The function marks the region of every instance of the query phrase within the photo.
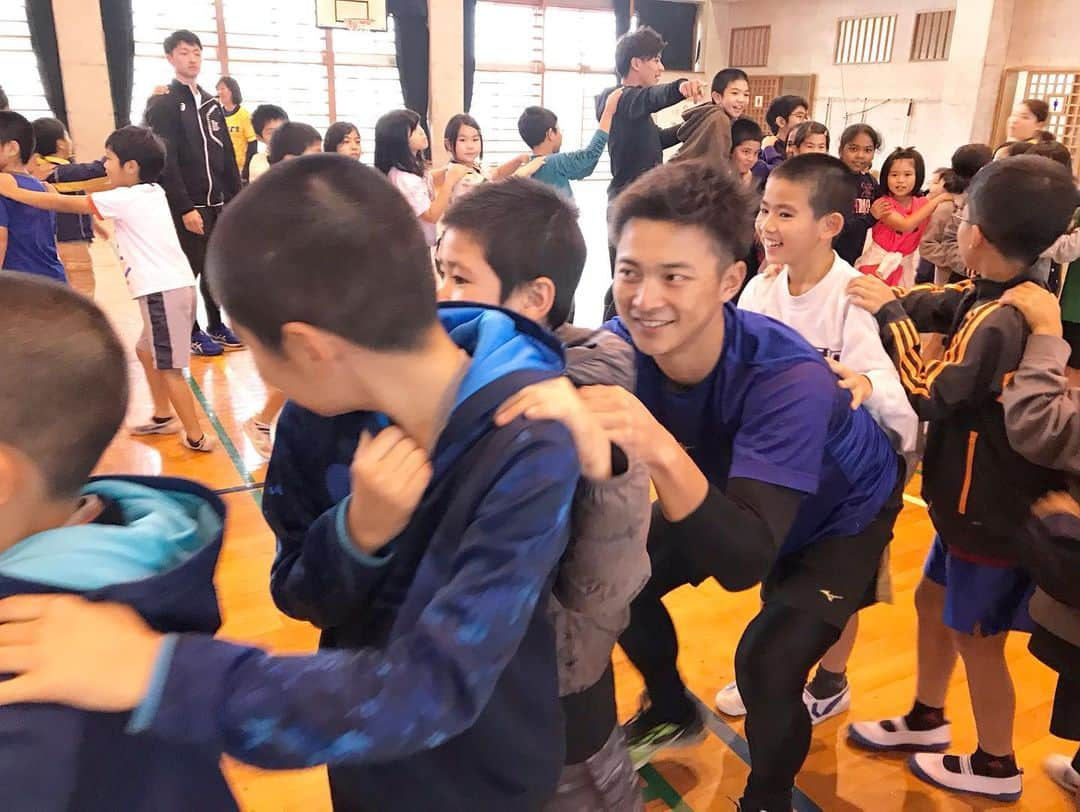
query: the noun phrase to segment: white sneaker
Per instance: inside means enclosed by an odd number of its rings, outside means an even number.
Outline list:
[[[951,743],[951,727],[949,723],[924,731],[909,730],[903,717],[897,717],[892,719],[880,721],[854,722],[848,728],[848,738],[854,744],[869,750],[882,751],[898,750],[940,752],[948,748]]]
[[[721,689],[716,695],[715,702],[717,709],[722,713],[730,717],[738,717],[745,716],[747,712],[737,685],[734,680]]]
[[[1072,766],[1071,759],[1067,756],[1053,753],[1044,760],[1044,768],[1049,777],[1068,792],[1075,794],[1080,794],[1080,774]]]
[[[204,431],[203,435],[198,443],[193,443],[186,433],[181,433],[181,442],[184,447],[190,450],[207,453],[213,450],[215,443],[213,438],[208,433]]]
[[[946,768],[945,760],[951,756],[926,753],[916,753],[909,757],[908,765],[913,774],[922,780],[937,787],[958,792],[981,795],[1003,801],[1016,801],[1022,796],[1022,773],[1007,777],[990,777],[973,774],[970,755],[953,756],[959,763],[959,773]]]
[[[143,436],[159,434],[175,434],[181,430],[181,424],[175,415],[170,416],[168,420],[162,421],[152,419],[146,423],[136,425],[131,427],[131,434],[137,436]]]
[[[813,725],[817,725],[827,719],[845,712],[850,709],[851,699],[850,684],[845,684],[844,688],[836,694],[826,698],[820,699],[814,696],[808,689],[804,687],[803,700],[806,705]]]
[[[269,460],[272,452],[272,444],[271,427],[267,425],[260,423],[254,416],[244,421],[243,426],[245,433],[253,447],[263,460]]]

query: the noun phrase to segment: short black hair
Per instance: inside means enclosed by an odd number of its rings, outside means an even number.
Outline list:
[[[163,43],[164,53],[168,55],[172,53],[180,44],[185,44],[198,47],[202,50],[202,44],[200,38],[190,30],[181,29],[173,32],[165,39]]]
[[[946,187],[950,192],[955,193],[963,192],[980,169],[992,161],[994,152],[988,145],[981,143],[973,143],[960,146],[952,155],[950,163],[960,188],[955,191]]]
[[[722,95],[728,86],[733,82],[738,80],[749,81],[748,75],[741,69],[729,67],[721,70],[714,76],[711,87],[711,92],[715,92]]]
[[[479,135],[481,148],[479,158],[483,158],[484,151],[483,136],[479,124],[474,117],[466,113],[460,113],[451,117],[445,126],[444,133],[445,148],[450,154],[452,160],[456,160],[456,142],[462,126],[468,126],[476,130]]]
[[[412,110],[402,109],[388,112],[379,118],[375,127],[374,165],[386,175],[393,168],[423,177],[425,169],[424,159],[420,153],[412,151],[409,146],[409,137],[420,124],[420,116]]]
[[[871,140],[874,147],[875,151],[881,148],[882,144],[882,138],[876,129],[870,125],[865,123],[856,123],[848,126],[843,130],[840,140],[840,148],[841,150],[856,137],[861,134],[867,135]]]
[[[500,279],[502,301],[506,300],[519,286],[539,277],[549,277],[555,285],[555,299],[548,317],[548,328],[556,328],[567,322],[586,259],[586,245],[578,223],[578,212],[574,205],[550,186],[526,178],[511,178],[501,183],[483,184],[453,204],[443,218],[443,227],[465,232],[482,247],[486,261]]]
[[[1036,120],[1041,123],[1045,123],[1048,119],[1050,110],[1048,103],[1040,99],[1029,98],[1022,101],[1021,105],[1027,107],[1031,113],[1035,116]]]
[[[815,218],[820,219],[834,212],[844,214],[850,211],[857,191],[854,177],[840,159],[823,153],[808,153],[792,157],[777,166],[770,172],[769,180],[778,179],[800,184],[807,188],[809,195],[808,199]]]
[[[1070,169],[1072,165],[1072,157],[1067,147],[1063,143],[1056,141],[1045,141],[1032,145],[1026,154],[1044,157],[1057,162]]]
[[[780,129],[776,119],[782,116],[786,121],[798,107],[802,107],[809,111],[809,103],[804,97],[793,95],[782,95],[773,99],[766,111],[766,123],[774,135],[778,133]]]
[[[229,90],[232,96],[234,104],[238,106],[242,103],[243,99],[242,93],[238,82],[234,77],[227,75],[222,75],[214,87],[224,84]]]
[[[934,170],[932,174],[936,174],[940,176],[941,182],[943,189],[951,194],[960,194],[966,189],[967,181],[963,180],[957,172],[949,167],[940,167]]]
[[[58,142],[64,139],[67,133],[65,125],[56,118],[44,117],[32,121],[35,143],[35,152],[44,157],[56,154],[58,147]]]
[[[256,134],[260,139],[262,136],[262,132],[266,125],[273,121],[289,121],[289,117],[286,111],[282,107],[272,104],[261,104],[256,107],[252,113],[252,125]]]
[[[643,219],[670,223],[675,225],[701,228],[712,240],[715,254],[723,263],[746,258],[752,244],[758,196],[747,187],[728,168],[701,161],[686,161],[664,164],[646,173],[622,191],[614,202],[610,219],[610,244],[617,245],[621,234],[628,222],[634,219]]]
[[[754,120],[744,117],[739,117],[732,122],[731,131],[731,148],[733,150],[743,142],[752,141],[761,142],[763,139],[763,133],[761,128]]]
[[[667,44],[656,30],[648,26],[642,26],[634,30],[622,35],[616,43],[615,52],[615,67],[617,75],[621,78],[628,75],[631,65],[632,59],[637,58],[649,60],[660,55]]]
[[[6,313],[0,324],[0,443],[16,449],[33,461],[42,473],[52,498],[68,498],[76,496],[125,418],[128,399],[127,361],[124,348],[105,315],[93,302],[67,286],[29,273],[0,272],[0,297]]]
[[[925,161],[922,155],[914,148],[909,147],[905,148],[898,147],[885,158],[879,173],[879,184],[880,190],[883,195],[891,194],[888,188],[888,175],[894,163],[898,160],[911,160],[914,165],[915,177],[914,192],[919,192],[923,187],[926,174]]]
[[[14,141],[18,143],[21,162],[25,164],[29,161],[35,150],[35,139],[33,126],[30,121],[20,114],[9,110],[0,112],[0,145]]]
[[[377,170],[339,154],[305,155],[277,166],[225,207],[209,241],[205,267],[213,294],[233,318],[270,349],[280,350],[282,326],[290,322],[307,323],[374,351],[408,351],[420,345],[430,328],[437,325],[435,285],[430,250],[413,210],[400,192]]]
[[[303,155],[309,146],[314,143],[322,144],[322,138],[314,127],[305,123],[291,121],[283,123],[274,133],[269,144],[267,159],[269,165],[277,164],[287,156],[298,156]]]
[[[7,96],[2,87],[0,87],[0,111],[7,111],[9,108],[9,100]]]
[[[139,181],[145,183],[151,183],[157,180],[164,169],[166,158],[166,147],[163,141],[149,128],[128,125],[114,131],[106,140],[105,147],[115,153],[121,164],[134,160],[139,165]]]
[[[987,241],[1007,258],[1027,264],[1033,263],[1068,227],[1080,200],[1072,174],[1063,166],[1045,157],[1027,154],[1003,159],[988,164],[977,174],[968,189],[967,208],[969,221],[980,228]]]
[[[828,128],[823,124],[816,121],[805,121],[800,124],[789,134],[788,143],[800,148],[809,135],[818,134],[825,136],[826,150],[830,149],[830,134]]]
[[[519,134],[528,147],[534,148],[545,140],[548,130],[556,129],[558,125],[557,116],[549,109],[538,106],[531,106],[526,108],[519,118],[518,123],[518,130]]]
[[[323,152],[336,152],[338,147],[350,133],[356,132],[359,138],[359,131],[355,124],[347,121],[339,121],[331,124],[326,131],[323,142]]]
[[[1034,145],[1027,141],[1014,141],[1004,146],[1008,146],[1007,155],[1009,157],[1016,157],[1028,153]]]

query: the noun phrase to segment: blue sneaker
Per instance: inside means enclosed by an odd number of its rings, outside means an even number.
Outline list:
[[[218,327],[211,329],[207,331],[211,339],[222,347],[226,351],[232,351],[244,349],[243,343],[228,326],[223,324]]]
[[[197,330],[192,333],[191,340],[191,350],[193,355],[202,356],[221,356],[224,352],[223,347],[216,342],[205,332],[201,330]]]

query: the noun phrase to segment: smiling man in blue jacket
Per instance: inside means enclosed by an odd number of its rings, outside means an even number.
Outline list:
[[[563,358],[559,342],[532,322],[495,308],[436,305],[430,254],[406,202],[381,174],[337,155],[298,157],[260,183],[258,202],[244,191],[223,215],[207,256],[213,290],[232,314],[267,382],[289,394],[268,476],[264,509],[279,541],[271,588],[280,608],[323,629],[322,652],[306,657],[270,657],[257,650],[195,635],[156,636],[123,609],[89,607],[75,600],[16,600],[8,633],[44,646],[27,662],[25,645],[0,652],[0,669],[25,674],[0,687],[0,701],[28,700],[45,683],[49,700],[112,710],[130,710],[130,728],[272,769],[328,763],[335,810],[527,810],[539,808],[553,794],[564,758],[554,642],[544,600],[567,541],[570,504],[580,472],[572,437],[561,424],[520,420],[496,428],[491,416],[508,397],[527,385],[562,374]],[[27,669],[63,659],[79,687],[70,693],[56,691],[62,681]],[[94,642],[94,658],[84,658],[52,634],[63,626]],[[83,619],[54,624],[58,612],[73,612]],[[104,640],[125,651],[103,652]],[[101,621],[109,628],[90,630],[86,624]]]

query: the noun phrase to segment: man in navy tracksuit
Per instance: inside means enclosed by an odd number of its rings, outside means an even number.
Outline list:
[[[506,399],[528,385],[560,375],[564,365],[559,341],[530,320],[496,308],[436,304],[429,250],[407,203],[378,171],[333,154],[292,159],[261,180],[259,200],[242,196],[225,213],[207,259],[214,290],[234,316],[265,380],[293,399],[281,417],[263,508],[279,541],[271,588],[280,608],[323,629],[322,652],[304,657],[277,657],[202,635],[152,635],[134,618],[72,600],[48,603],[46,612],[74,612],[82,618],[43,626],[32,620],[34,601],[9,602],[34,629],[32,642],[52,649],[33,663],[70,664],[68,677],[49,677],[47,695],[34,693],[32,673],[0,689],[0,703],[38,699],[117,710],[133,709],[131,729],[273,769],[328,763],[336,810],[534,810],[552,797],[563,763],[563,723],[559,707],[555,640],[546,607],[554,573],[566,546],[571,501],[581,472],[572,438],[562,424],[521,419],[496,427],[492,415]],[[78,628],[77,640],[94,639],[95,657],[79,658],[79,643],[55,640]],[[304,211],[304,233],[275,226]],[[79,685],[71,692],[57,690],[69,677]],[[107,629],[88,628],[97,618]]]
[[[220,499],[194,482],[153,477],[86,478],[123,419],[127,402],[127,363],[123,347],[100,309],[70,289],[23,273],[0,275],[0,300],[12,308],[12,318],[0,320],[0,383],[0,596],[71,593],[130,606],[153,628],[162,632],[214,633],[221,623],[212,577],[221,545],[225,509]],[[0,708],[0,808],[14,812],[112,812],[119,809],[146,812],[224,811],[237,809],[214,752],[131,733],[126,714],[85,712],[57,705],[11,705]],[[28,331],[35,335],[30,349],[16,339]]]
[[[229,327],[222,322],[220,309],[208,287],[203,272],[208,242],[223,208],[241,189],[241,180],[223,109],[215,97],[197,84],[203,50],[198,35],[181,29],[171,34],[164,42],[165,53],[176,74],[166,94],[151,97],[145,112],[146,124],[166,143],[167,161],[160,182],[166,193],[181,246],[196,277],[202,277],[201,290],[208,319],[206,333],[195,323],[192,333],[193,354],[207,356],[220,355],[223,351],[241,349],[243,345]]]

